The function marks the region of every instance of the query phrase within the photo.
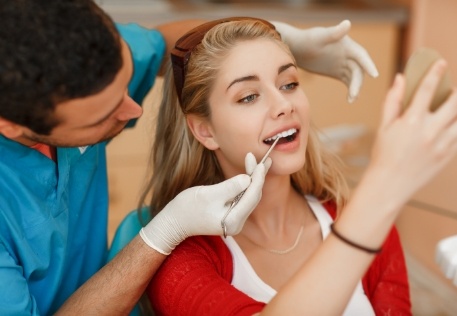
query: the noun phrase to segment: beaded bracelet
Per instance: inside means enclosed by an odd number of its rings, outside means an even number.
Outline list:
[[[382,251],[382,247],[380,248],[375,249],[366,247],[356,243],[348,239],[343,236],[335,229],[334,224],[333,222],[330,226],[330,229],[333,234],[339,239],[349,245],[360,250],[373,254],[378,253]]]

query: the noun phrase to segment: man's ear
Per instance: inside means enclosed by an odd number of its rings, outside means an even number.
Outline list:
[[[219,148],[219,145],[214,137],[212,129],[209,123],[206,119],[193,115],[188,115],[186,118],[189,128],[196,139],[205,147],[210,150],[215,150]]]
[[[1,117],[0,118],[0,134],[10,139],[15,139],[23,135],[23,130],[22,126],[19,125],[12,122]]]

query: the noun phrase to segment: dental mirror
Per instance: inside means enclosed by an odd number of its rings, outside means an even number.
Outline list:
[[[406,83],[405,97],[403,101],[402,110],[404,112],[411,102],[415,92],[420,84],[423,78],[427,73],[433,63],[442,58],[438,52],[430,48],[421,48],[414,53],[409,59],[406,65],[404,72]],[[430,106],[430,110],[433,112],[445,101],[451,92],[452,88],[449,70],[446,70],[436,91]]]

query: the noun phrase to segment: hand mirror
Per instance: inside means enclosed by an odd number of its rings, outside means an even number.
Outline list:
[[[404,98],[402,108],[404,112],[411,102],[415,92],[426,74],[434,62],[441,58],[440,54],[434,50],[429,48],[422,48],[412,54],[406,65],[404,72],[406,83],[405,97]],[[449,71],[446,70],[436,91],[430,106],[430,110],[433,112],[445,101],[451,92],[452,88]]]

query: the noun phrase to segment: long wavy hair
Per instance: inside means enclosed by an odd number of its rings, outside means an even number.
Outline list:
[[[262,38],[274,41],[293,57],[287,45],[282,42],[278,33],[264,24],[254,20],[228,22],[217,25],[207,32],[201,43],[194,48],[187,66],[187,73],[182,93],[182,99],[180,104],[175,90],[173,73],[169,62],[164,79],[163,96],[157,117],[155,137],[149,163],[151,169],[147,179],[144,191],[140,198],[139,206],[149,205],[152,215],[161,210],[180,192],[192,186],[215,184],[225,180],[219,164],[213,151],[206,149],[193,135],[186,123],[186,115],[191,114],[208,119],[211,115],[208,99],[220,66],[232,48],[241,42]],[[300,194],[312,194],[322,202],[333,200],[339,209],[346,203],[348,191],[346,182],[340,168],[341,162],[336,156],[322,147],[315,127],[311,124],[306,155],[306,162],[302,169],[291,175],[291,184]]]

